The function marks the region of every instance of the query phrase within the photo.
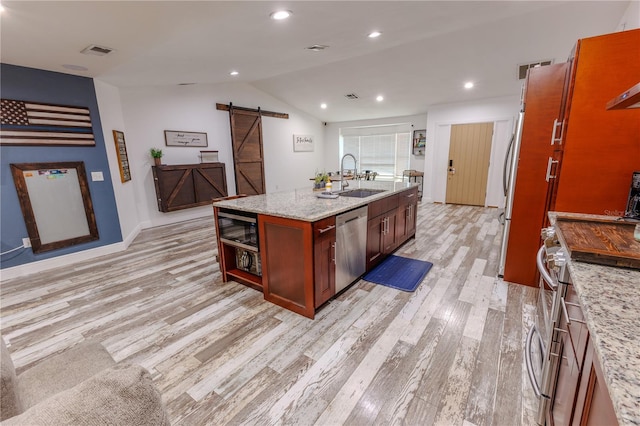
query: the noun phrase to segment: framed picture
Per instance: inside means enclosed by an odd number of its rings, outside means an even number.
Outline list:
[[[413,155],[424,155],[426,144],[426,129],[422,129],[418,130],[414,130],[413,135]]]
[[[121,178],[121,182],[124,183],[131,180],[130,165],[129,165],[125,141],[123,132],[115,130],[113,130],[113,134],[116,150]]]
[[[98,231],[87,179],[84,162],[57,162],[55,163],[30,163],[10,164],[12,174],[33,252],[39,253],[99,239]]]
[[[294,152],[310,152],[314,151],[314,140],[313,135],[297,135],[293,134],[293,144]]]
[[[207,147],[208,145],[207,134],[202,132],[190,132],[180,131],[164,130],[166,146],[198,147]]]

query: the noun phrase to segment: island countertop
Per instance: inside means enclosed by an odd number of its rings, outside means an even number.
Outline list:
[[[569,259],[568,266],[573,284],[582,306],[585,318],[604,377],[620,425],[640,425],[640,317],[637,310],[640,305],[640,271],[587,263]],[[570,215],[591,219],[610,219],[612,217],[570,213]],[[564,213],[549,212],[550,223],[555,224],[557,216]],[[559,239],[563,242],[561,233],[556,226],[556,232],[560,232]]]
[[[315,197],[322,191],[314,191],[309,187],[292,190],[232,199],[213,202],[213,207],[225,208],[310,222],[314,222],[370,203],[376,200],[381,199],[419,185],[414,182],[398,182],[380,181],[350,180],[345,190],[356,189],[376,189],[385,191],[363,198],[357,198],[340,196],[334,199],[327,199]],[[335,188],[333,192],[341,192]]]

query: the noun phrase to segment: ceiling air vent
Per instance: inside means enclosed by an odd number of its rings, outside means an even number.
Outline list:
[[[354,93],[349,93],[351,94],[347,94],[344,96],[348,99],[357,99],[360,97]]]
[[[115,50],[110,48],[102,46],[94,45],[90,45],[81,51],[81,53],[86,54],[101,56],[104,56],[109,54],[113,52]]]
[[[525,79],[527,75],[527,72],[530,68],[534,68],[540,66],[544,66],[553,64],[553,60],[542,60],[544,61],[539,61],[527,64],[522,64],[518,65],[518,79],[521,80]]]
[[[315,52],[321,51],[329,47],[330,46],[325,45],[321,45],[315,44],[311,46],[305,48],[306,50],[317,51]]]

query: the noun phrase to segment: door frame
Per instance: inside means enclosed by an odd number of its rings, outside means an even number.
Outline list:
[[[487,194],[485,198],[485,207],[504,207],[505,197],[502,191],[502,173],[504,156],[517,119],[517,114],[509,117],[494,117],[482,118],[466,121],[436,122],[434,126],[434,153],[431,162],[432,201],[445,204],[448,167],[448,159],[450,146],[451,126],[458,124],[469,124],[485,122],[494,122],[494,130],[492,138],[489,171],[487,185]],[[427,164],[425,168],[426,173],[430,167]],[[425,180],[429,178],[425,175]]]

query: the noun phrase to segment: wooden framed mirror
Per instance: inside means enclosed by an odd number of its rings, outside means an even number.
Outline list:
[[[66,247],[99,239],[99,235],[89,190],[84,162],[56,162],[54,163],[23,163],[10,165],[12,174],[33,252],[37,253]]]

